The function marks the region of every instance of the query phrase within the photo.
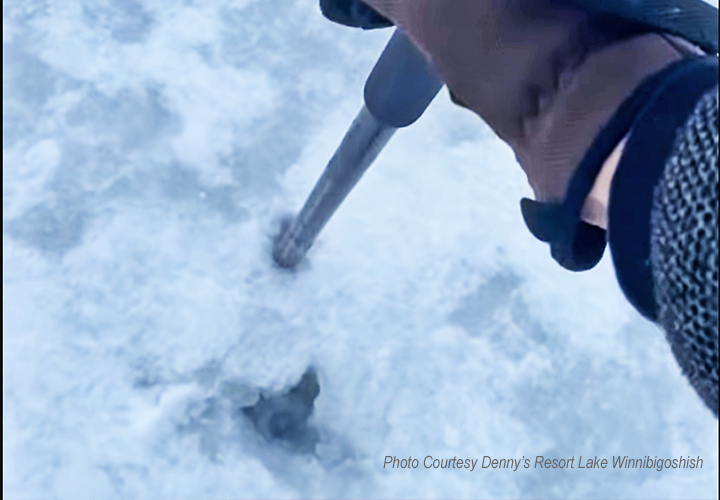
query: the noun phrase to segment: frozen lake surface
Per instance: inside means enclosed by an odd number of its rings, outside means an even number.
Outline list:
[[[115,499],[356,497],[475,498],[717,498],[717,422],[682,376],[662,333],[632,310],[619,291],[608,255],[591,273],[573,274],[562,270],[523,225],[518,201],[531,193],[512,153],[471,113],[452,105],[444,89],[419,122],[399,132],[334,217],[297,274],[278,271],[270,260],[270,241],[280,217],[299,209],[362,104],[362,85],[392,31],[362,32],[333,25],[320,15],[316,0],[220,0],[173,2],[165,0],[8,0],[3,2],[3,498]],[[479,467],[483,457],[520,459],[537,457],[702,457],[703,469],[506,470]],[[425,456],[480,460],[475,471],[424,469]],[[383,469],[386,455],[421,459],[417,470]],[[285,420],[271,421],[272,412],[285,406]]]

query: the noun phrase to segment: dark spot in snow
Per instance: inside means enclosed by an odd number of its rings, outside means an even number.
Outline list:
[[[44,251],[56,253],[63,253],[79,245],[82,239],[86,223],[86,215],[84,211],[70,208],[62,209],[52,209],[44,204],[33,207],[17,218],[8,222],[6,226],[7,233],[14,238]]]
[[[316,371],[310,367],[302,377],[298,384],[282,394],[262,395],[255,405],[243,407],[241,411],[253,424],[257,432],[268,441],[278,441],[288,445],[294,450],[300,452],[313,452],[318,441],[318,432],[307,422],[313,411],[314,401],[320,392]]]
[[[512,296],[522,283],[521,277],[509,272],[501,272],[492,277],[473,293],[464,298],[458,308],[449,315],[449,320],[465,329],[470,336],[480,336],[499,320],[497,316],[507,310],[512,301]]]
[[[104,5],[83,6],[84,22],[92,28],[103,28],[108,30],[113,38],[120,43],[141,43],[147,40],[154,23],[153,17],[143,8],[142,4],[134,0],[113,0]]]

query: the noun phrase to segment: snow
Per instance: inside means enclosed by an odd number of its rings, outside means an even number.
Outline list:
[[[451,104],[444,90],[417,124],[399,132],[330,222],[297,274],[274,269],[268,251],[279,217],[299,209],[362,103],[362,83],[392,32],[350,30],[324,21],[314,0],[170,2],[166,0],[96,1],[9,0],[3,3],[3,498],[296,498],[300,497],[467,498],[717,498],[717,422],[681,375],[662,333],[632,310],[620,293],[607,256],[595,270],[577,275],[562,270],[523,225],[517,201],[531,192],[509,149],[471,114]],[[491,470],[382,469],[386,455],[402,458],[559,458],[620,455],[703,458],[702,470]],[[315,452],[299,451],[258,433],[240,409],[295,385],[310,365],[317,370],[320,388],[310,425],[320,436]]]

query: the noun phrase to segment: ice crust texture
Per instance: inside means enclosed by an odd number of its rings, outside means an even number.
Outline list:
[[[3,498],[324,498],[328,497],[503,498],[717,498],[717,422],[684,380],[660,331],[640,318],[622,298],[607,258],[593,271],[578,275],[562,271],[523,225],[517,201],[531,193],[511,154],[474,115],[452,105],[445,90],[416,124],[397,134],[324,231],[303,267],[294,273],[279,272],[270,261],[270,242],[280,217],[298,210],[362,103],[362,85],[391,32],[354,30],[326,22],[314,0],[172,2],[161,0],[48,1],[11,0],[3,2]],[[492,458],[615,456],[702,456],[703,470],[548,471],[544,470],[383,470],[384,457]],[[312,365],[319,391],[307,407],[314,386],[300,380]]]

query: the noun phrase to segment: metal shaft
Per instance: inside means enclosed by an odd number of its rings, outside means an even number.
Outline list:
[[[289,268],[295,267],[303,257],[323,227],[393,135],[397,128],[381,123],[363,106],[309,197],[301,211],[276,240],[273,251],[273,258],[278,265]]]
[[[323,227],[396,131],[413,123],[420,117],[442,87],[441,81],[429,62],[400,31],[396,30],[367,79],[364,91],[365,104],[351,126],[299,214],[283,228],[274,241],[273,258],[278,265],[293,269],[301,260]]]

